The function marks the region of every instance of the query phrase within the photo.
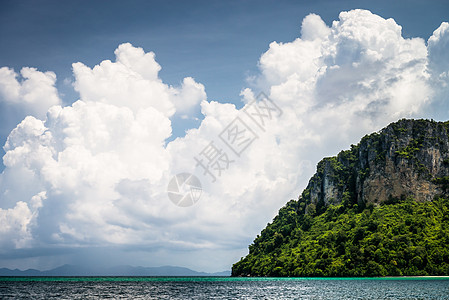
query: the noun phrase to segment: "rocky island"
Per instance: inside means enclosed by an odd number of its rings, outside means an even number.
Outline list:
[[[390,125],[378,132],[365,136],[358,145],[352,145],[350,150],[340,152],[337,156],[324,159],[318,163],[316,172],[299,198],[288,202],[249,247],[249,254],[233,265],[232,276],[398,276],[449,275],[449,122],[436,122],[432,120],[410,120],[404,119]]]

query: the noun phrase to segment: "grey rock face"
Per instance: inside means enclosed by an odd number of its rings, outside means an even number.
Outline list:
[[[412,197],[417,201],[431,201],[437,195],[445,194],[449,187],[449,147],[448,136],[449,122],[438,122],[427,120],[409,120],[403,119],[384,128],[380,132],[365,136],[357,146],[352,145],[350,150],[340,152],[337,156],[323,159],[317,166],[317,172],[311,179],[306,189],[300,197],[307,203],[317,207],[321,205],[337,204],[346,201],[365,205],[369,203],[378,204],[393,198]]]

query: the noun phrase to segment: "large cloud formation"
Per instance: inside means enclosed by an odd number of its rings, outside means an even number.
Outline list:
[[[0,136],[6,136],[25,116],[30,115],[39,118],[45,118],[46,112],[51,106],[61,104],[55,84],[56,80],[56,76],[54,72],[41,72],[34,68],[25,67],[21,69],[20,74],[16,73],[14,70],[3,66],[0,70],[0,117],[1,121]]]
[[[402,117],[433,117],[436,111],[448,118],[447,99],[449,64],[446,53],[449,49],[449,23],[443,23],[426,42],[422,38],[404,39],[400,27],[393,19],[386,20],[365,10],[355,10],[341,13],[329,28],[319,16],[312,14],[303,19],[301,37],[289,43],[271,43],[269,49],[259,58],[260,74],[252,79],[252,87],[242,91],[242,100],[247,105],[239,111],[233,104],[206,101],[204,86],[187,77],[180,87],[167,86],[158,76],[160,68],[152,52],[148,53],[129,44],[121,44],[115,52],[116,62],[104,61],[92,69],[80,63],[74,64],[75,86],[81,99],[68,107],[54,106],[44,115],[28,116],[11,132],[4,147],[6,154],[3,159],[6,167],[0,178],[0,245],[3,257],[14,257],[13,251],[40,249],[51,252],[60,249],[114,248],[121,253],[120,257],[136,264],[154,265],[179,264],[210,271],[225,268],[245,254],[247,245],[288,199],[297,197],[314,170],[314,165],[322,156],[335,154],[364,135]],[[203,183],[202,197],[196,205],[186,208],[176,206],[168,200],[166,192],[167,185],[172,176],[181,172],[194,173]],[[171,117],[176,113],[186,114],[199,105],[204,118],[199,127],[189,130],[185,136],[166,143],[171,134]],[[268,97],[280,108],[262,127],[247,115],[258,90],[267,91]],[[242,152],[233,152],[223,139],[236,122],[244,123],[254,139]],[[215,180],[197,161],[212,145],[226,154],[227,166],[219,171],[213,168]],[[45,256],[32,262],[37,266],[45,261]]]

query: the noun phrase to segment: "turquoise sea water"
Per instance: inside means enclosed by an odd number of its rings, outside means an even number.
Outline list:
[[[112,281],[161,282],[223,282],[246,281],[259,281],[263,282],[280,281],[436,281],[449,281],[449,276],[440,276],[394,277],[208,277],[175,277],[171,276],[159,277],[141,277],[109,276],[104,277],[84,276],[63,276],[59,277],[55,276],[45,277],[34,276],[24,277],[17,276],[7,277],[0,277],[0,282],[17,281],[34,281],[55,282],[59,281],[63,282],[68,281],[82,281],[86,282],[107,281]]]
[[[103,299],[107,298],[122,299],[130,298],[135,299],[449,299],[449,277],[402,277],[366,278],[243,278],[221,277],[0,277],[0,299]]]

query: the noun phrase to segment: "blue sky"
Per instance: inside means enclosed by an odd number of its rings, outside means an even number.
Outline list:
[[[340,11],[358,8],[368,9],[385,18],[394,18],[403,28],[403,36],[428,38],[449,13],[449,3],[443,0],[423,1],[416,0],[394,1],[266,1],[175,1],[163,1],[58,1],[1,1],[0,22],[0,39],[3,46],[0,50],[0,66],[7,66],[18,70],[24,66],[35,67],[42,71],[54,71],[58,79],[56,84],[64,104],[70,104],[80,97],[64,79],[73,79],[71,64],[79,61],[91,67],[105,59],[114,59],[113,51],[120,43],[127,42],[156,53],[156,59],[162,67],[160,77],[169,84],[178,85],[184,77],[191,76],[205,85],[209,99],[240,105],[240,91],[248,86],[246,78],[257,73],[257,62],[261,54],[266,51],[270,42],[289,42],[298,36],[302,19],[310,13],[317,13],[329,26]],[[196,122],[179,122],[174,129],[177,135],[183,135],[186,126],[198,126]]]
[[[113,50],[119,44],[127,41],[156,53],[158,62],[163,66],[161,77],[171,84],[177,84],[184,76],[192,76],[207,85],[211,99],[238,101],[240,90],[246,86],[245,77],[255,71],[257,60],[272,41],[287,42],[297,37],[301,20],[309,13],[317,13],[329,25],[341,11],[356,8],[365,8],[385,18],[393,17],[402,26],[404,37],[428,37],[448,14],[449,7],[448,1],[277,1],[164,1],[80,1],[61,2],[56,1],[20,1],[2,1],[0,35],[3,46],[0,50],[0,64],[18,69],[24,66],[34,66],[41,70],[52,70],[59,76],[58,87],[65,89],[62,80],[71,76],[71,64],[77,60],[91,66],[104,59],[113,58]],[[78,97],[67,89],[64,103],[70,103]]]
[[[0,237],[0,266],[45,269],[65,263],[97,262],[151,266],[174,264],[206,271],[226,270],[247,251],[247,246],[286,201],[297,197],[314,171],[318,160],[346,148],[364,135],[403,117],[449,119],[447,84],[449,67],[447,26],[449,7],[448,1],[248,1],[0,1],[0,143],[6,143],[0,183],[0,224],[9,224]],[[210,142],[219,140],[219,134],[260,91],[264,91],[283,111],[282,119],[273,121],[272,128],[258,133],[258,139],[215,184],[195,166],[194,157]],[[190,172],[198,176],[203,185],[203,195],[198,203],[188,208],[175,207],[167,198],[166,189],[169,180],[178,172]],[[10,131],[29,115],[15,131]]]

